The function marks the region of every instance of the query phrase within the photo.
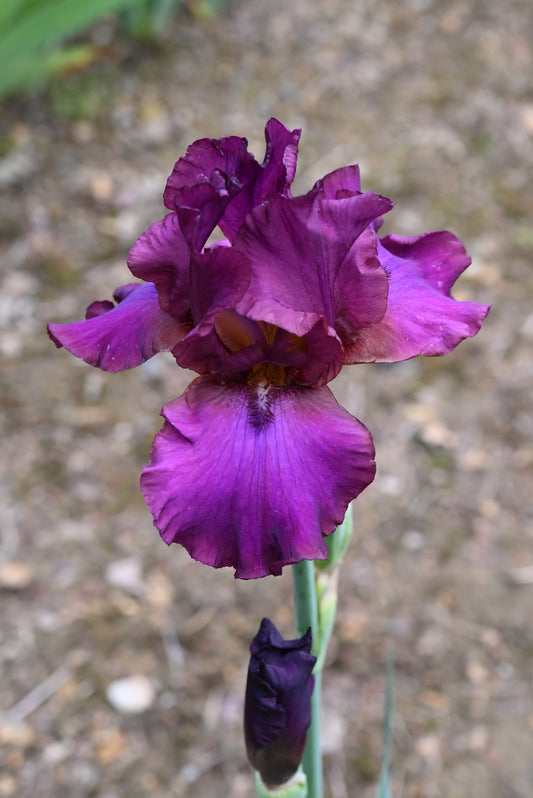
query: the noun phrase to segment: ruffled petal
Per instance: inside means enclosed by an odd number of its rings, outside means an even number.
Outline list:
[[[354,243],[373,219],[391,207],[391,201],[371,192],[338,200],[322,199],[311,191],[307,196],[290,199],[275,196],[249,214],[234,243],[234,248],[244,253],[251,263],[252,278],[249,290],[238,309],[244,315],[278,325],[298,335],[304,335],[321,319],[325,319],[332,329],[346,335],[354,325],[371,324],[381,319],[385,311],[388,288],[387,276],[379,262],[375,243],[366,241],[365,247],[354,248]]]
[[[191,249],[196,252],[200,252],[223,215],[229,202],[240,191],[240,186],[216,170],[212,174],[209,183],[200,183],[190,186],[185,186],[176,193],[176,211],[181,229]]]
[[[360,171],[358,165],[349,165],[338,169],[326,175],[318,181],[315,186],[327,199],[336,199],[348,197],[361,192]]]
[[[192,309],[192,318],[196,324],[187,336],[178,343],[173,352],[179,365],[201,373],[233,373],[243,370],[258,361],[253,358],[244,357],[244,362],[241,354],[229,352],[216,333],[215,320],[218,312],[234,307],[242,297],[250,282],[250,268],[247,259],[241,254],[226,246],[219,246],[203,254],[196,255],[191,261],[190,278],[190,298]],[[260,349],[256,347],[255,356],[260,356]]]
[[[182,204],[189,206],[190,200],[181,193],[184,188],[199,184],[209,184],[215,186],[221,174],[226,179],[226,188],[234,187],[218,222],[225,236],[232,240],[250,210],[272,192],[287,194],[296,170],[297,148],[301,130],[290,131],[276,119],[270,119],[265,128],[266,150],[264,162],[260,165],[248,151],[246,139],[234,136],[217,139],[201,139],[190,145],[185,156],[179,159],[167,182],[164,194],[164,204],[171,210],[178,209]],[[216,216],[213,204],[210,213],[211,219]],[[217,209],[222,207],[218,199]]]
[[[328,551],[322,536],[330,534],[344,517],[348,503],[369,484],[375,476],[374,449],[369,431],[342,408],[328,388],[275,388],[264,385],[220,385],[211,377],[201,377],[194,381],[183,396],[163,408],[165,424],[154,440],[150,465],[142,471],[141,488],[164,542],[182,544],[193,558],[214,567],[234,566],[238,578],[252,578],[281,573],[282,566],[306,559],[326,559]]]
[[[152,283],[131,285],[119,287],[114,295],[119,304],[113,307],[110,302],[96,302],[89,306],[87,320],[68,324],[49,323],[48,332],[57,347],[65,347],[73,354],[89,364],[110,372],[116,372],[134,367],[145,361],[158,352],[171,350],[188,328],[160,309],[157,291]]]
[[[261,172],[254,186],[253,199],[253,206],[259,204],[264,198],[273,193],[277,193],[287,196],[295,175],[297,163],[298,145],[302,130],[298,129],[291,131],[275,118],[271,118],[265,128],[266,151]]]
[[[450,290],[454,282],[469,264],[470,260],[461,242],[452,233],[441,231],[410,238],[386,236],[378,244],[378,256],[389,277],[389,292],[386,312],[382,320],[374,325],[360,330],[354,343],[346,348],[345,363],[350,364],[362,362],[398,362],[418,355],[437,356],[448,353],[466,338],[477,334],[490,307],[473,302],[457,301],[450,296]]]
[[[130,251],[128,258],[128,266],[133,275],[156,286],[162,310],[180,320],[185,320],[190,312],[189,283],[189,267],[191,252],[180,228],[176,213],[171,213],[148,228],[137,240]]]
[[[170,210],[175,210],[177,192],[184,187],[193,185],[197,183],[209,183],[212,174],[215,170],[226,175],[237,178],[248,178],[257,173],[259,166],[254,157],[247,149],[247,141],[245,137],[230,136],[217,139],[204,138],[195,141],[188,148],[186,154],[177,161],[167,181],[163,197],[165,206]]]

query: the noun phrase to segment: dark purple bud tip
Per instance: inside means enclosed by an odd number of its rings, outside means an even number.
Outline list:
[[[311,653],[311,629],[299,639],[285,641],[269,618],[263,618],[259,631],[250,647],[251,655],[248,672],[244,714],[244,730],[248,757],[252,765],[260,774],[265,786],[274,787],[284,783],[297,771],[305,749],[307,731],[311,720],[311,699],[314,683],[312,672],[316,659]]]

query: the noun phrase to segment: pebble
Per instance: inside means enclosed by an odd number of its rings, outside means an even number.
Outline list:
[[[415,748],[417,755],[428,762],[434,762],[439,759],[441,751],[441,745],[439,737],[435,734],[427,734],[420,737],[415,744]]]
[[[34,578],[33,571],[27,563],[10,561],[0,560],[0,589],[17,591],[25,589],[30,585]]]
[[[533,584],[533,565],[528,565],[512,568],[509,572],[508,577],[511,583],[518,586],[525,586]]]
[[[106,579],[108,583],[114,587],[117,587],[132,595],[137,596],[141,595],[144,591],[144,584],[140,562],[134,558],[125,558],[109,563],[106,569]]]
[[[121,712],[129,714],[136,714],[144,712],[151,707],[155,699],[155,691],[153,686],[149,679],[141,674],[112,681],[106,689],[106,695],[109,702],[115,709]]]
[[[20,747],[27,747],[34,744],[35,740],[35,733],[29,726],[23,723],[7,721],[0,721],[0,746],[8,745]]]

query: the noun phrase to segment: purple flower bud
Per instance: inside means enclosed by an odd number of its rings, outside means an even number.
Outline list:
[[[248,672],[244,714],[244,725],[247,754],[252,765],[260,774],[266,786],[276,786],[284,783],[296,772],[303,756],[307,732],[311,719],[311,698],[314,682],[312,672],[316,659],[311,653],[311,628],[299,639],[285,641],[269,618],[263,618],[259,632],[250,646],[251,656]]]

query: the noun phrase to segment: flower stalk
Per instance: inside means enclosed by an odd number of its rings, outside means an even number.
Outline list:
[[[350,506],[344,520],[327,539],[329,555],[327,560],[315,561],[304,560],[293,566],[296,624],[298,634],[303,634],[310,626],[312,631],[312,653],[318,658],[313,671],[315,682],[311,702],[311,723],[308,730],[306,747],[303,762],[303,770],[307,777],[307,798],[323,798],[323,781],[320,728],[321,708],[321,680],[327,649],[334,624],[337,606],[337,592],[339,569],[353,533],[352,511]]]
[[[314,561],[304,560],[293,566],[296,624],[298,634],[303,634],[307,628],[311,627],[313,644],[312,651],[319,658],[320,634]],[[303,768],[307,778],[307,798],[322,798],[323,792],[323,780],[320,738],[321,682],[321,670],[315,666],[314,672],[315,682],[311,700],[311,723],[308,729],[306,746],[303,761]]]

